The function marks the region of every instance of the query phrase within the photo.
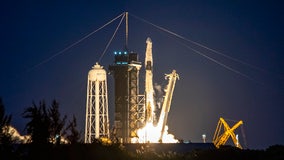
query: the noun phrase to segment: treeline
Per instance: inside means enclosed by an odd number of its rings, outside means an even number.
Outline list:
[[[27,137],[27,141],[24,143],[41,144],[47,144],[52,143],[50,144],[71,143],[79,143],[81,140],[81,133],[76,129],[77,125],[76,118],[73,114],[72,120],[67,122],[67,117],[65,114],[63,117],[59,111],[59,103],[54,99],[48,108],[44,100],[40,101],[38,105],[33,102],[32,105],[23,110],[22,117],[29,120],[25,127],[25,132],[31,137]],[[22,140],[15,139],[15,137],[12,137],[11,124],[12,115],[6,115],[4,105],[2,99],[0,98],[0,144],[7,143],[21,143]]]
[[[67,117],[66,115],[62,116],[59,111],[59,103],[54,99],[51,105],[49,108],[47,108],[45,102],[41,101],[38,106],[34,103],[29,107],[24,110],[23,114],[23,118],[29,119],[29,121],[26,125],[25,129],[26,129],[28,135],[31,135],[31,143],[36,144],[46,144],[51,143],[55,144],[66,143],[78,143],[80,140],[80,134],[76,127],[77,125],[75,116],[73,114],[73,119],[66,124]]]
[[[14,133],[16,132],[11,126],[12,115],[7,115],[5,112],[5,107],[3,103],[2,98],[0,98],[0,155],[1,155],[0,159],[2,160],[3,157],[8,157],[15,153],[17,148],[15,146],[26,143],[34,145],[38,144],[43,145],[47,145],[51,144],[55,145],[64,144],[74,144],[82,142],[81,137],[81,133],[76,129],[77,125],[76,118],[73,114],[72,120],[67,121],[67,115],[62,116],[59,110],[59,103],[55,100],[53,100],[50,106],[46,105],[45,101],[40,101],[39,104],[34,103],[30,106],[23,110],[22,117],[29,120],[25,127],[25,130],[27,134],[24,138],[16,135],[15,137]]]
[[[59,111],[59,104],[55,99],[48,108],[44,101],[42,101],[38,104],[34,103],[25,109],[22,114],[23,118],[28,119],[25,129],[30,136],[28,142],[29,143],[18,143],[21,142],[12,137],[9,127],[11,122],[12,116],[5,113],[5,108],[1,98],[0,99],[0,160],[14,160],[50,159],[54,160],[71,159],[91,159],[114,160],[133,160],[137,159],[144,160],[209,160],[213,159],[248,160],[284,160],[284,145],[275,145],[270,147],[265,150],[243,150],[233,147],[225,146],[219,149],[195,150],[184,153],[178,153],[170,151],[164,152],[157,152],[151,149],[142,151],[138,149],[132,152],[126,149],[123,145],[118,143],[104,144],[99,141],[89,144],[82,143],[81,134],[77,129],[77,125],[75,116],[72,117],[72,120],[68,121],[66,115],[61,115]]]

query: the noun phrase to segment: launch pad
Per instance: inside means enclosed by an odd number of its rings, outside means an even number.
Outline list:
[[[88,77],[87,95],[86,116],[85,143],[91,143],[95,139],[101,139],[108,138],[120,143],[176,143],[179,141],[174,138],[174,136],[167,133],[167,119],[171,104],[172,96],[176,81],[179,77],[175,70],[165,76],[168,81],[166,88],[162,107],[160,111],[160,116],[156,115],[157,106],[156,108],[155,92],[153,85],[153,68],[152,45],[152,40],[148,37],[146,41],[145,64],[145,90],[141,95],[139,88],[139,72],[143,64],[139,61],[137,53],[128,51],[128,13],[126,12],[122,17],[126,16],[126,34],[125,49],[122,51],[118,51],[114,52],[114,60],[113,64],[109,65],[109,70],[114,79],[114,99],[115,103],[114,120],[114,127],[109,134],[108,107],[106,89],[107,87],[105,70],[97,63],[96,67],[91,70]],[[100,77],[102,78],[96,78],[96,76]]]
[[[127,151],[135,153],[141,153],[141,154],[145,152],[165,153],[171,153],[169,152],[176,153],[186,153],[195,150],[203,150],[216,149],[216,148],[213,143],[141,143],[132,143],[130,144],[125,144],[123,145]]]
[[[86,124],[90,124],[86,127],[85,134],[85,143],[91,143],[95,139],[111,139],[115,142],[126,144],[131,147],[132,146],[137,146],[130,143],[139,143],[148,144],[148,146],[153,146],[160,144],[159,149],[162,146],[172,146],[168,143],[175,143],[186,148],[189,146],[194,146],[194,148],[198,148],[195,143],[190,143],[187,145],[179,143],[177,139],[172,135],[168,133],[167,119],[171,107],[171,103],[176,81],[179,77],[175,69],[164,77],[169,81],[164,91],[164,95],[161,108],[156,107],[156,99],[153,84],[153,68],[152,45],[152,40],[147,37],[146,44],[145,61],[144,65],[145,69],[145,90],[141,95],[139,88],[139,76],[142,65],[138,58],[138,53],[133,52],[129,52],[127,44],[128,44],[128,13],[126,12],[122,17],[126,16],[126,41],[124,50],[114,52],[114,60],[113,64],[109,65],[109,70],[114,79],[114,99],[115,103],[114,118],[114,126],[109,134],[109,124],[107,112],[107,103],[106,86],[106,78],[99,80],[91,76],[90,82],[91,90],[88,84],[88,95],[87,102],[89,102],[86,108]],[[219,143],[225,144],[230,134],[234,141],[239,146],[238,137],[233,134],[234,127],[231,129],[226,125],[227,131],[217,138],[213,145]],[[93,75],[100,75],[99,71],[94,71]],[[204,142],[201,146],[205,144],[205,136],[203,136]],[[212,143],[205,145],[210,147]],[[92,124],[97,124],[94,128]],[[98,129],[100,127],[103,129]],[[151,143],[154,145],[149,145]]]
[[[150,38],[147,38],[146,42],[145,63],[145,90],[143,94],[139,96],[139,72],[142,64],[138,59],[138,54],[133,52],[124,51],[114,52],[114,63],[108,67],[114,78],[115,91],[115,116],[113,134],[112,134],[120,143],[155,143],[161,142],[170,143],[174,143],[178,142],[173,135],[167,135],[167,119],[171,104],[171,101],[176,81],[179,77],[175,70],[170,74],[167,74],[165,78],[169,80],[165,94],[162,107],[159,116],[156,115],[157,108],[155,102],[155,93],[153,85],[153,71],[152,42]]]

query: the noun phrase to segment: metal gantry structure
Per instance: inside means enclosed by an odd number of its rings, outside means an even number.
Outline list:
[[[132,138],[137,137],[137,130],[144,125],[144,121],[145,117],[144,113],[145,109],[143,104],[145,99],[144,100],[144,96],[139,95],[139,73],[141,66],[141,62],[139,62],[137,53],[128,51],[128,12],[125,12],[125,50],[121,51],[114,52],[115,57],[114,63],[109,66],[109,72],[113,75],[115,88],[114,87],[115,97],[115,116],[113,133],[112,134],[115,138],[117,140],[122,143],[130,143]]]
[[[234,130],[236,130],[239,126],[243,124],[243,121],[241,120],[236,123],[233,127],[230,127],[225,120],[221,117],[217,125],[217,127],[213,138],[213,142],[216,147],[216,148],[220,148],[220,146],[225,145],[230,136],[232,138],[233,142],[237,148],[243,149],[239,142],[238,138],[239,137],[235,135]],[[224,132],[222,134],[222,127]]]
[[[139,73],[141,66],[141,62],[138,61],[138,54],[133,52],[123,51],[117,51],[119,52],[114,52],[115,56],[115,60],[113,64],[109,66],[110,73],[113,75],[115,88],[114,90],[115,94],[115,117],[114,126],[115,130],[114,135],[121,143],[130,143],[132,138],[137,136],[136,131],[142,126],[141,123],[142,117],[145,116],[141,114],[141,110],[143,110],[140,103],[144,100],[139,95]]]
[[[87,94],[86,111],[85,132],[85,143],[91,143],[95,141],[97,139],[105,138],[109,138],[110,135],[109,130],[109,126],[108,105],[107,82],[106,71],[103,69],[104,68],[97,63],[96,63],[89,72],[88,75]]]

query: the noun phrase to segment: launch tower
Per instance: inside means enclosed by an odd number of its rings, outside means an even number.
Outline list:
[[[141,67],[141,62],[138,61],[138,54],[133,52],[129,53],[128,51],[121,51],[117,52],[114,52],[115,57],[114,64],[110,65],[109,69],[114,78],[115,94],[115,113],[114,130],[115,128],[114,134],[119,141],[123,143],[130,143],[132,138],[137,136],[136,133],[137,129],[141,127],[144,121],[143,116],[144,111],[140,104],[142,99],[139,95],[139,71]]]

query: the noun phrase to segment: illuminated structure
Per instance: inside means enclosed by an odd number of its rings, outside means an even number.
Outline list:
[[[173,70],[171,74],[166,74],[166,79],[170,80],[169,81],[167,86],[166,93],[163,104],[159,119],[158,125],[161,126],[161,133],[159,141],[162,142],[164,137],[163,137],[165,132],[165,128],[167,123],[168,114],[170,110],[172,98],[173,93],[175,86],[176,80],[179,79],[179,75],[176,72],[176,70]]]
[[[176,81],[179,77],[174,69],[171,74],[166,74],[165,78],[169,80],[165,92],[163,103],[158,122],[157,123],[157,118],[155,114],[156,107],[155,106],[153,83],[153,73],[152,71],[153,67],[152,46],[152,42],[150,38],[147,38],[146,43],[147,44],[146,48],[145,57],[145,72],[146,70],[145,77],[145,119],[143,128],[139,128],[137,131],[137,137],[133,138],[132,141],[134,143],[177,143],[178,139],[177,141],[172,134],[168,134],[168,130],[167,121],[169,110],[170,110],[172,97],[175,86]]]
[[[239,126],[243,124],[243,121],[241,120],[238,122],[231,128],[229,126],[223,118],[220,118],[213,138],[213,142],[216,147],[217,148],[218,148],[226,143],[229,138],[230,137],[231,137],[236,147],[242,149],[242,146],[239,144],[238,135],[235,135],[234,130],[239,127]],[[224,133],[221,134],[222,126],[224,126]]]
[[[152,42],[150,38],[148,37],[146,41],[147,45],[146,47],[145,60],[145,71],[146,69],[145,78],[145,96],[146,114],[146,122],[152,122],[152,124],[155,120],[155,109],[154,98],[153,79],[153,74],[152,70],[153,66],[152,49]]]
[[[139,94],[139,71],[141,67],[141,62],[138,62],[138,53],[130,53],[127,51],[120,51],[118,52],[114,52],[115,58],[114,64],[110,65],[109,69],[114,78],[115,94],[115,112],[114,131],[114,135],[120,142],[125,143],[130,143],[132,138],[137,136],[137,129],[143,126],[144,118],[144,109],[142,103],[143,98]]]
[[[88,75],[87,94],[86,111],[85,132],[85,143],[91,143],[96,139],[106,138],[105,137],[109,138],[109,127],[108,106],[107,85],[106,71],[103,69],[104,68],[97,63],[96,63],[89,72]]]

